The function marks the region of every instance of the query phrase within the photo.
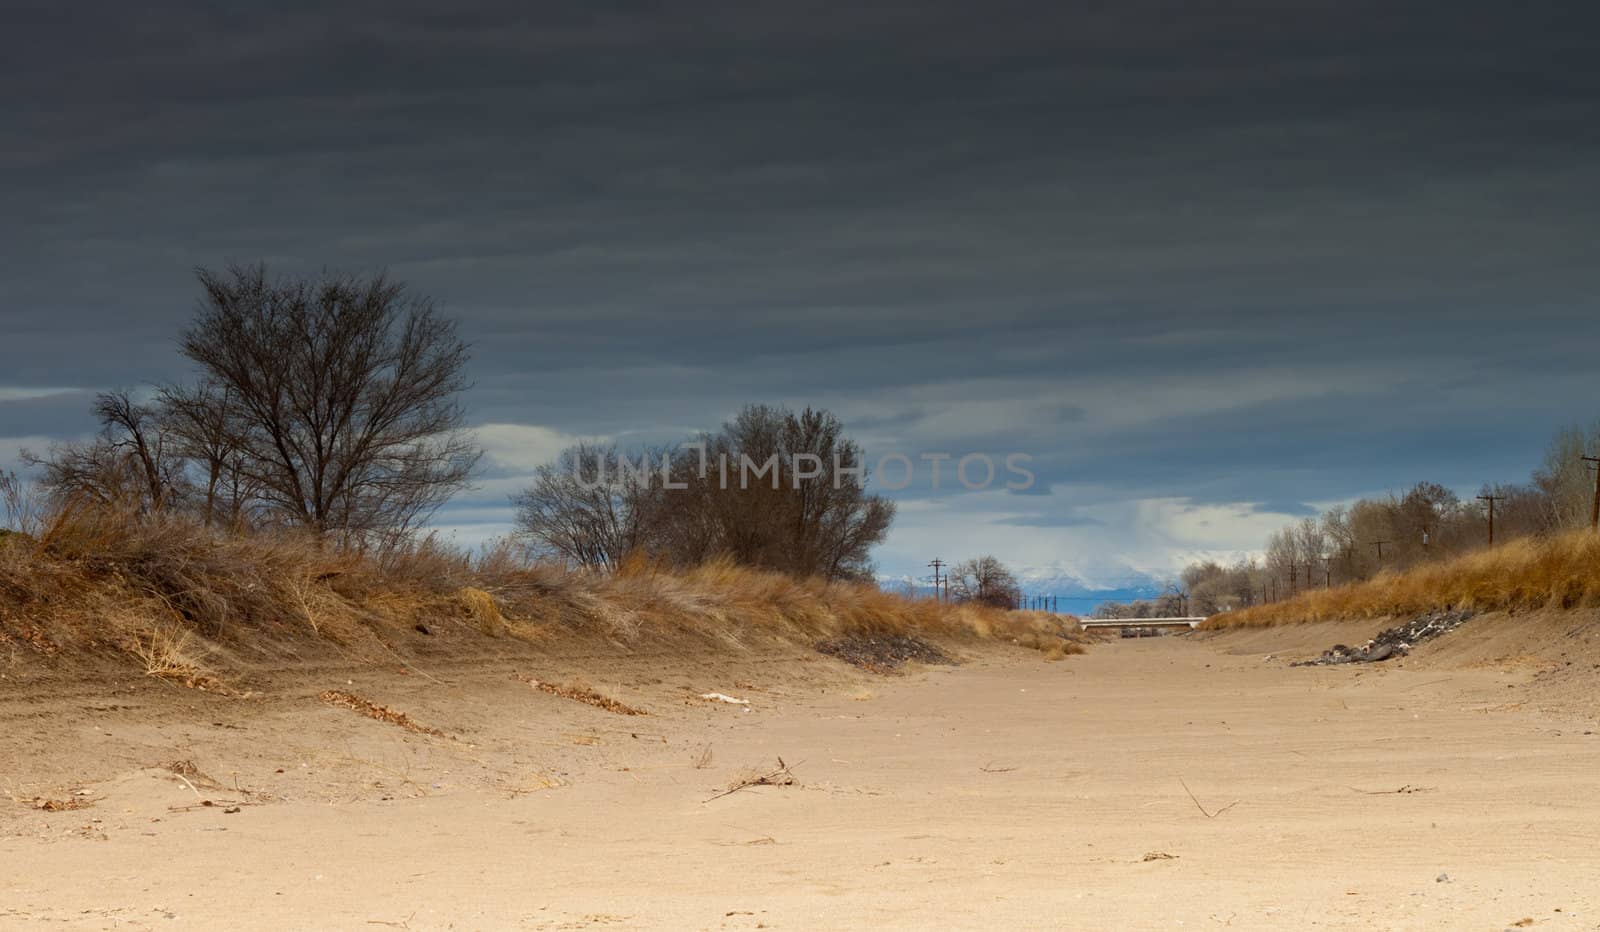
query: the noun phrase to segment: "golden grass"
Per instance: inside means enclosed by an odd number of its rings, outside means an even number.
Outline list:
[[[147,632],[135,638],[130,652],[144,664],[146,675],[171,679],[184,679],[200,673],[199,665],[188,655],[193,635],[186,631],[166,629]]]
[[[1259,627],[1306,622],[1413,615],[1439,610],[1514,611],[1600,607],[1600,536],[1584,530],[1547,538],[1521,538],[1496,547],[1398,573],[1386,573],[1365,582],[1303,593],[1287,600],[1220,615],[1203,624],[1204,628]]]
[[[1053,655],[1082,649],[1064,639],[1078,636],[1071,619],[1040,612],[1014,611],[903,598],[866,584],[798,578],[717,561],[689,569],[672,569],[644,560],[628,561],[617,573],[601,574],[510,560],[503,551],[477,560],[429,539],[379,556],[354,553],[290,532],[227,533],[176,518],[144,518],[108,510],[63,512],[40,526],[38,534],[0,537],[0,640],[45,653],[109,644],[134,654],[149,670],[200,670],[186,658],[197,652],[216,657],[304,656],[308,641],[324,641],[390,656],[422,635],[457,639],[508,634],[520,639],[586,638],[619,646],[667,643],[739,651],[777,643],[806,647],[841,636],[906,634],[945,639],[1010,641]]]
[[[483,590],[471,587],[463,587],[457,594],[469,616],[483,633],[493,637],[498,637],[505,633],[507,625],[492,596]]]

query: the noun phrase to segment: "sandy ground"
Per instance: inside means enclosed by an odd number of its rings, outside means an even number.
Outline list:
[[[0,928],[184,929],[993,928],[1134,929],[1600,929],[1600,724],[1571,706],[1541,707],[1535,687],[1553,661],[1407,662],[1406,667],[1297,669],[1264,655],[1274,641],[1289,657],[1326,646],[1335,629],[1114,641],[1057,664],[1024,650],[987,650],[958,667],[875,678],[827,660],[774,655],[718,665],[689,657],[567,658],[561,671],[510,655],[415,672],[302,669],[294,686],[257,699],[220,699],[141,678],[0,687],[0,788],[17,802],[0,808]],[[621,716],[532,689],[513,674],[548,676],[569,671],[651,715]],[[447,737],[419,734],[316,700],[325,688],[339,688],[400,710]],[[744,772],[775,769],[778,756],[792,767],[795,785],[754,787],[711,800]],[[695,698],[710,689],[750,699],[749,709]],[[35,797],[84,805],[70,811],[39,811]]]

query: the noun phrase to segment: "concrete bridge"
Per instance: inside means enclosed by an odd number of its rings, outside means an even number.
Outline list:
[[[1208,619],[1202,617],[1162,618],[1091,619],[1080,619],[1080,624],[1084,629],[1114,627],[1184,627],[1192,629]]]

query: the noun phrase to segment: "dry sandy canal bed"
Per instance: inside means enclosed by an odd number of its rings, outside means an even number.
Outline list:
[[[821,928],[1304,929],[1600,929],[1600,736],[1580,718],[1531,708],[1523,672],[1494,669],[1297,669],[1189,637],[1115,642],[1057,664],[1031,653],[985,654],[960,667],[869,681],[836,674],[825,689],[746,682],[753,708],[674,699],[672,673],[628,695],[656,712],[626,718],[532,691],[502,674],[404,693],[393,702],[456,733],[445,739],[308,702],[229,723],[211,706],[194,707],[187,722],[170,710],[86,726],[67,709],[7,716],[3,789],[19,800],[0,824],[0,927],[124,929],[817,929]],[[27,807],[32,768],[63,777],[75,754],[92,756],[99,738],[114,761],[200,759],[187,783],[160,765],[129,769],[78,788],[88,808],[49,813]],[[794,785],[753,787],[707,802],[743,772],[771,770],[780,755],[792,769]]]

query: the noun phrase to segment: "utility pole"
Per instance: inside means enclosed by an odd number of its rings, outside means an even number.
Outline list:
[[[1595,464],[1596,472],[1596,483],[1591,516],[1591,528],[1600,532],[1600,457],[1582,456],[1583,461]]]
[[[940,558],[936,558],[927,565],[933,568],[933,579],[936,601],[941,602],[945,601],[940,592],[941,578],[941,570],[946,564]],[[947,589],[947,577],[943,577]]]
[[[1377,560],[1381,563],[1383,559],[1383,546],[1390,543],[1393,541],[1385,540],[1384,540],[1370,542],[1377,548]]]
[[[1495,501],[1504,501],[1504,496],[1488,495],[1478,495],[1477,499],[1486,501],[1488,504],[1487,514],[1488,518],[1488,543],[1491,548],[1494,544],[1494,511]],[[1597,495],[1600,495],[1600,487],[1597,487]],[[1600,498],[1597,498],[1597,502],[1600,502]]]
[[[1331,568],[1334,556],[1328,555],[1323,557],[1325,573],[1325,589],[1331,588]]]

